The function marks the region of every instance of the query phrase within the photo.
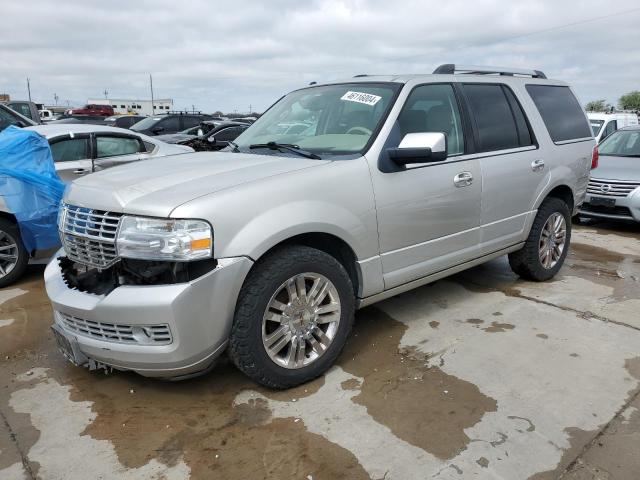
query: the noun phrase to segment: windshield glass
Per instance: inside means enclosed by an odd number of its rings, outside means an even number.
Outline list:
[[[273,142],[295,145],[301,149],[318,154],[353,154],[363,150],[382,121],[400,85],[365,83],[354,83],[313,87],[293,92],[281,99],[234,141],[239,148],[248,150],[251,145]],[[261,149],[253,151],[262,154],[269,152]]]
[[[136,123],[132,126],[130,128],[131,130],[138,131],[147,130],[153,127],[154,124],[161,120],[161,118],[159,117],[148,117]]]
[[[590,125],[593,132],[593,137],[597,136],[605,121],[601,120],[595,120],[591,119],[590,121]]]
[[[640,130],[618,130],[606,138],[598,147],[600,155],[640,157]]]

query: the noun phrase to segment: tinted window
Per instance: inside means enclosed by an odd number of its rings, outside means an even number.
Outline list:
[[[13,104],[8,104],[10,108],[11,108],[24,116],[28,118],[32,118],[31,112],[30,108],[28,104],[20,103],[15,103]]]
[[[434,132],[443,132],[447,137],[448,155],[454,155],[464,153],[464,147],[463,134],[460,114],[452,85],[435,84],[416,87],[409,96],[398,118],[398,123],[402,137],[409,133]]]
[[[612,133],[617,130],[617,121],[615,120],[610,120],[612,121],[608,122],[603,133],[602,138],[609,136]]]
[[[553,142],[557,142],[592,137],[592,132],[581,107],[569,88],[561,86],[535,85],[527,85],[526,88],[539,111]]]
[[[516,123],[520,146],[528,146],[533,144],[533,138],[524,112],[520,104],[513,93],[509,88],[503,86],[503,90],[507,97]]]
[[[214,136],[217,141],[233,141],[244,129],[241,127],[229,127],[219,131],[214,134]]]
[[[117,156],[133,154],[139,152],[141,149],[139,141],[134,138],[103,136],[98,136],[96,139],[97,153],[97,158]]]
[[[8,112],[1,108],[0,109],[0,130],[2,130],[10,125],[15,124],[18,120],[17,118],[12,115]]]
[[[204,119],[197,117],[186,116],[184,117],[183,118],[183,128],[185,129],[190,128],[195,126],[199,126],[200,122]]]
[[[515,148],[521,146],[515,119],[511,108],[501,85],[481,84],[465,84],[463,87],[471,109],[471,113],[477,129],[477,149],[481,152]]]
[[[60,140],[50,145],[54,162],[76,161],[89,158],[88,145],[88,139],[84,138],[73,138],[75,139]]]
[[[160,133],[175,133],[181,130],[179,117],[168,117],[158,122],[157,126],[165,129]]]

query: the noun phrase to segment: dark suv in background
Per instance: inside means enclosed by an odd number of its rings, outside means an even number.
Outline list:
[[[131,130],[147,135],[152,136],[163,134],[177,133],[190,128],[198,126],[201,122],[213,119],[212,115],[197,113],[170,112],[164,115],[156,115],[148,117],[130,127]]]

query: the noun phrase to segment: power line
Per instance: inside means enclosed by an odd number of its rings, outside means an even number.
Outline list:
[[[568,23],[554,26],[546,28],[504,38],[480,45],[481,46],[485,47],[527,37],[550,32],[574,26],[590,23],[601,20],[622,15],[633,13],[640,11],[640,7],[614,13]],[[420,58],[426,56],[423,54],[415,55],[403,57],[397,57],[393,60],[408,60],[414,58]],[[449,53],[468,48],[473,48],[473,45],[465,45],[446,51]]]

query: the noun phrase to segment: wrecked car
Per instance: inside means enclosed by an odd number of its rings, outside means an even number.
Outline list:
[[[584,198],[590,171],[597,163],[595,144],[585,113],[567,84],[547,79],[543,72],[443,65],[431,75],[367,76],[309,86],[284,96],[222,152],[185,154],[178,163],[170,159],[155,160],[153,173],[141,162],[74,181],[65,194],[59,224],[63,247],[45,270],[46,290],[54,309],[54,333],[63,354],[77,365],[135,371],[148,377],[185,378],[208,371],[225,350],[235,365],[256,382],[271,388],[289,388],[320,376],[335,362],[349,336],[356,309],[507,254],[512,270],[525,279],[544,281],[554,277],[566,259],[571,237],[571,218]]]

